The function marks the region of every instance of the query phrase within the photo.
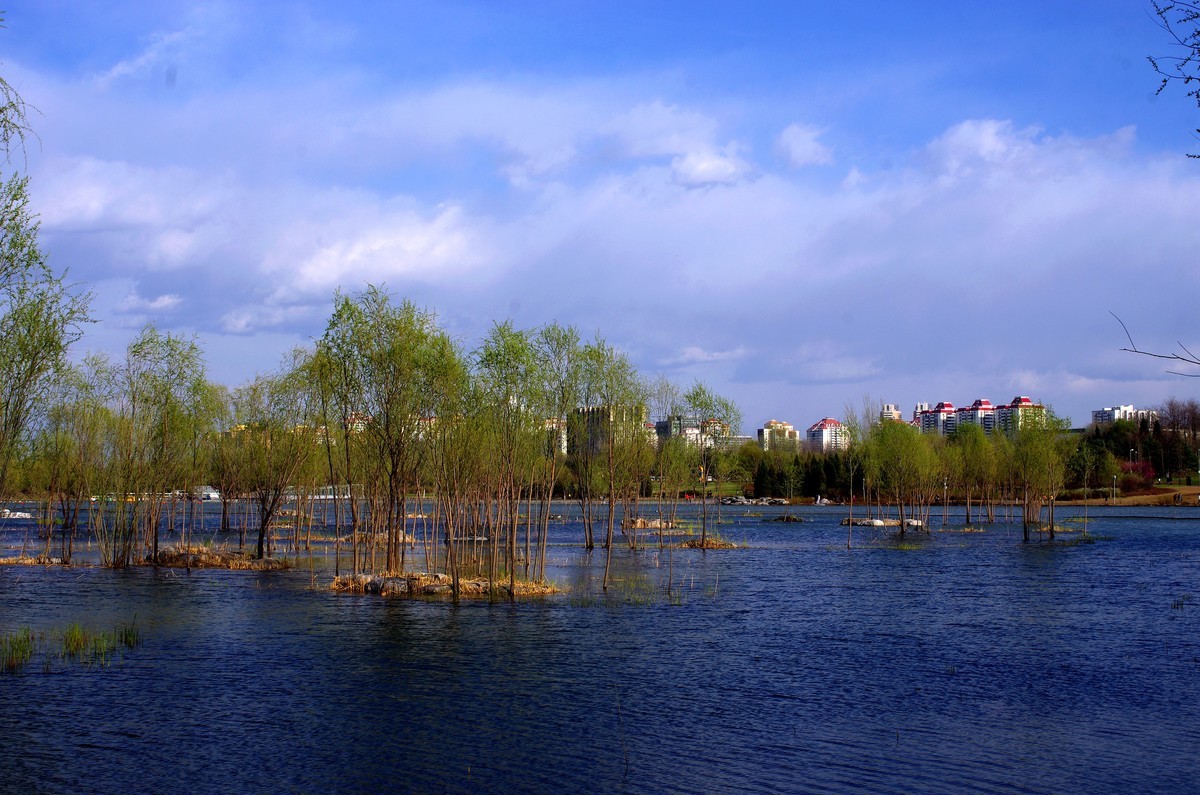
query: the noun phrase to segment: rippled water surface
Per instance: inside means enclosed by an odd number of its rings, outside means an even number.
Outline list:
[[[62,666],[0,675],[0,734],[6,747],[1,791],[292,791],[933,792],[1196,791],[1200,777],[1200,511],[1092,512],[1091,543],[1022,545],[1019,525],[996,524],[978,533],[932,531],[896,545],[879,531],[856,528],[856,549],[847,552],[838,508],[809,508],[803,524],[776,524],[739,512],[720,532],[746,547],[727,551],[618,551],[613,557],[620,584],[607,598],[597,591],[604,553],[584,554],[574,522],[556,526],[552,576],[572,592],[516,605],[335,595],[322,588],[332,573],[325,564],[281,573],[0,567],[0,629],[50,629],[76,622],[103,629],[135,618],[145,642],[109,667]],[[0,536],[9,555],[24,531],[11,524]],[[664,594],[669,571],[674,597]]]

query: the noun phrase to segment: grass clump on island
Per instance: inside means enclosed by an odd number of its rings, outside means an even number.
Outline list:
[[[710,534],[705,539],[697,538],[692,538],[680,543],[681,548],[710,550],[733,549],[739,548],[737,544],[715,535]]]
[[[71,662],[91,666],[107,666],[115,659],[119,659],[123,651],[137,648],[143,642],[135,620],[109,631],[93,631],[76,622],[61,630],[38,633],[26,626],[0,636],[0,665],[6,673],[19,673],[36,657],[42,657],[43,671],[50,672],[56,662],[63,663]]]
[[[156,559],[152,556],[147,556],[144,565],[172,568],[192,568],[266,571],[283,570],[291,568],[290,562],[275,558],[254,558],[249,550],[238,550],[198,545],[192,545],[186,548],[181,546],[166,548],[159,551]]]
[[[345,575],[336,577],[329,588],[336,592],[387,595],[416,596],[445,596],[453,594],[452,578],[446,574],[415,573],[400,575]],[[517,580],[514,594],[510,594],[507,581],[495,581],[491,583],[486,579],[474,578],[459,578],[459,596],[473,598],[515,598],[538,597],[560,593],[555,584]]]
[[[285,559],[273,558],[256,559],[250,550],[240,550],[191,544],[189,547],[177,546],[160,549],[156,557],[151,554],[138,561],[136,565],[172,568],[217,569],[267,571],[286,570],[292,567],[291,562]],[[0,558],[0,565],[27,565],[32,566],[69,565],[62,558],[40,554],[36,555],[22,555]]]
[[[42,566],[55,565],[65,565],[62,558],[41,554],[36,555],[21,555],[0,558],[0,565],[38,565]]]

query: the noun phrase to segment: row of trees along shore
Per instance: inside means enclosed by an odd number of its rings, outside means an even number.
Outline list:
[[[1115,475],[1124,491],[1154,479],[1152,458],[1195,467],[1198,424],[1189,424],[1188,404],[1169,400],[1161,414],[1172,424],[1119,422],[1075,435],[1052,412],[1009,433],[988,434],[969,424],[947,438],[923,434],[905,422],[877,422],[871,410],[846,415],[847,449],[826,454],[727,445],[742,422],[737,407],[698,382],[685,392],[664,377],[650,382],[600,336],[585,343],[575,329],[555,323],[526,331],[499,322],[473,351],[464,350],[424,311],[373,286],[355,295],[337,295],[326,330],[313,346],[293,351],[279,369],[232,390],[209,381],[197,341],[146,326],[118,361],[94,354],[74,364],[59,356],[24,408],[23,426],[5,437],[2,494],[42,500],[48,550],[55,527],[67,558],[83,511],[107,565],[124,566],[141,557],[157,561],[163,531],[184,537],[201,524],[194,493],[206,483],[222,494],[222,529],[250,533],[257,557],[270,557],[282,528],[293,547],[311,548],[314,519],[351,532],[335,532],[339,562],[344,537],[350,572],[401,572],[410,566],[410,551],[421,550],[421,565],[457,576],[464,567],[493,579],[543,579],[553,497],[575,499],[583,512],[583,546],[611,550],[619,527],[628,546],[639,545],[638,518],[661,528],[673,526],[681,498],[702,493],[797,497],[823,494],[877,516],[894,509],[899,519],[929,520],[934,505],[953,500],[966,506],[966,521],[995,521],[997,511],[1021,509],[1027,532],[1047,508],[1052,533],[1054,500],[1073,486],[1081,497],[1106,495]],[[678,433],[659,440],[646,417],[701,418],[699,444]],[[700,546],[708,545],[712,520],[707,499],[701,508]],[[6,418],[21,408],[5,394]]]
[[[42,501],[48,555],[56,528],[64,558],[83,519],[95,534],[104,564],[120,568],[140,559],[158,561],[160,537],[179,534],[187,547],[192,528],[203,527],[196,492],[205,484],[221,492],[222,528],[253,544],[257,558],[270,557],[277,542],[310,549],[314,519],[334,527],[339,565],[344,540],[350,572],[404,572],[417,552],[427,571],[483,574],[491,580],[544,579],[552,497],[574,499],[583,510],[583,545],[607,549],[606,576],[618,526],[629,546],[637,546],[653,477],[655,526],[669,526],[684,492],[698,488],[701,470],[711,474],[718,489],[731,473],[714,450],[673,438],[660,445],[646,419],[651,402],[666,415],[704,416],[706,433],[724,436],[741,424],[736,407],[698,382],[684,393],[665,379],[648,385],[624,355],[599,337],[584,342],[576,330],[554,323],[528,331],[498,322],[475,350],[466,351],[438,326],[433,315],[372,286],[357,294],[336,296],[326,331],[312,347],[294,350],[279,368],[232,390],[208,380],[198,342],[148,325],[129,345],[122,360],[92,354],[76,364],[62,359],[43,382],[24,429],[9,446],[3,497],[23,496]],[[707,506],[701,528],[701,544],[708,540]]]
[[[1158,420],[1120,420],[1075,432],[1048,408],[1044,416],[1033,415],[1013,432],[986,434],[979,426],[966,424],[947,437],[923,434],[907,423],[878,421],[876,408],[866,401],[861,415],[848,408],[844,422],[848,444],[846,450],[825,454],[786,449],[763,451],[755,444],[739,448],[737,470],[748,474],[747,488],[758,494],[813,497],[825,495],[876,516],[898,507],[898,518],[918,519],[927,525],[933,508],[953,503],[965,506],[965,521],[995,521],[999,510],[1010,521],[1019,505],[1027,541],[1031,526],[1039,526],[1047,510],[1046,529],[1054,537],[1053,506],[1058,499],[1105,500],[1114,495],[1145,492],[1162,479],[1189,485],[1200,475],[1200,402],[1169,399],[1158,409]]]

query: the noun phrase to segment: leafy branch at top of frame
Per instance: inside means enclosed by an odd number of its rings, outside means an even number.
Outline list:
[[[1157,18],[1156,23],[1164,30],[1175,45],[1184,51],[1183,55],[1160,56],[1146,56],[1154,71],[1162,78],[1155,95],[1161,94],[1172,81],[1179,81],[1184,85],[1186,96],[1192,97],[1200,108],[1200,3],[1179,1],[1162,3],[1152,0],[1150,4]],[[1200,158],[1200,154],[1188,153],[1189,158]],[[1200,138],[1200,128],[1195,131]]]

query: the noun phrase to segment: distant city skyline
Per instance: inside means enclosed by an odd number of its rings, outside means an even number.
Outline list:
[[[1161,95],[1146,56],[1171,53],[1144,2],[984,4],[964,13],[937,4],[641,3],[149,3],[87,4],[22,0],[5,5],[0,72],[38,112],[30,117],[37,139],[7,167],[26,169],[50,262],[93,290],[95,319],[79,349],[117,353],[145,322],[200,337],[213,379],[236,386],[322,333],[337,289],[352,293],[372,282],[437,313],[440,323],[469,349],[505,318],[526,329],[556,320],[615,344],[648,378],[663,373],[685,389],[696,379],[740,405],[746,434],[773,417],[804,427],[870,400],[908,409],[918,401],[1032,396],[1081,427],[1097,408],[1197,397],[1200,383],[1168,374],[1160,361],[1127,353],[1123,320],[1140,349],[1167,351],[1194,344],[1200,183],[1196,105],[1173,86]]]

